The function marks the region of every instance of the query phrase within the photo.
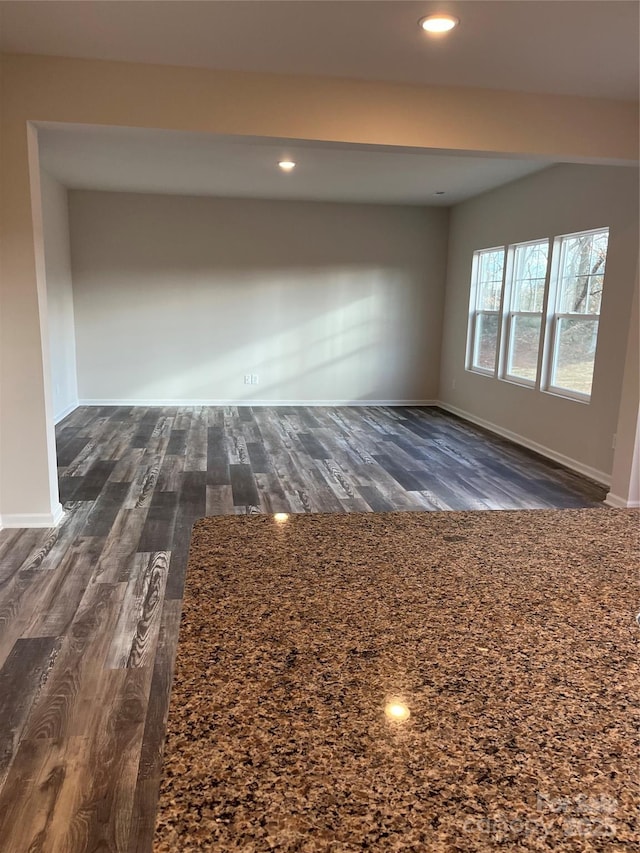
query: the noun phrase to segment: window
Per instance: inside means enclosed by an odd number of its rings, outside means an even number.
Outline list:
[[[472,289],[470,306],[467,363],[469,369],[495,376],[497,360],[501,305],[503,287],[505,248],[501,247],[492,249],[482,250],[474,253],[472,272]]]
[[[510,269],[508,277],[508,301],[509,307],[506,319],[506,347],[503,378],[528,385],[535,385],[538,378],[538,368],[549,251],[549,240],[544,240],[516,245],[510,249]]]
[[[584,399],[589,398],[591,392],[608,242],[608,228],[561,237],[556,240],[556,250],[559,254],[559,267],[555,289],[553,312],[551,318],[551,353],[546,390]]]
[[[466,365],[468,370],[544,391],[588,402],[591,394],[609,235],[608,227],[556,237],[553,242],[544,239],[477,251],[473,254]]]

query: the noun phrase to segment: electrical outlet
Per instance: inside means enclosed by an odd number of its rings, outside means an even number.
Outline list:
[[[252,374],[251,377],[251,385],[255,385],[259,384],[259,378],[258,374]]]
[[[252,375],[250,374],[245,374],[244,377],[244,385],[248,385],[252,384]]]

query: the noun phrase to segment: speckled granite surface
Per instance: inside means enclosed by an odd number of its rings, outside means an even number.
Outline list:
[[[170,717],[154,851],[280,851],[292,852],[549,850],[560,851],[638,850],[638,627],[634,618],[638,604],[638,512],[598,509],[570,511],[300,515],[279,523],[271,517],[221,517],[201,520],[194,528]],[[408,708],[408,720],[388,719],[384,710],[391,701]]]

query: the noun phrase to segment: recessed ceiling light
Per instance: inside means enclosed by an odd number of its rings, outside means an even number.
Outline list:
[[[288,172],[292,171],[295,168],[296,164],[294,161],[287,160],[283,160],[278,163],[279,166],[283,171]]]
[[[418,25],[424,30],[430,33],[441,34],[449,31],[456,27],[459,23],[459,19],[453,16],[446,14],[437,14],[421,18]]]

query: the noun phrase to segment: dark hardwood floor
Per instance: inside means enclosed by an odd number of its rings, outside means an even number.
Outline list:
[[[232,513],[495,509],[596,506],[605,497],[603,488],[436,409],[364,408],[83,408],[70,414],[57,429],[60,490],[67,516],[55,531],[7,530],[0,532],[0,849],[3,853],[105,851],[150,851],[156,799],[191,526],[198,516]]]

